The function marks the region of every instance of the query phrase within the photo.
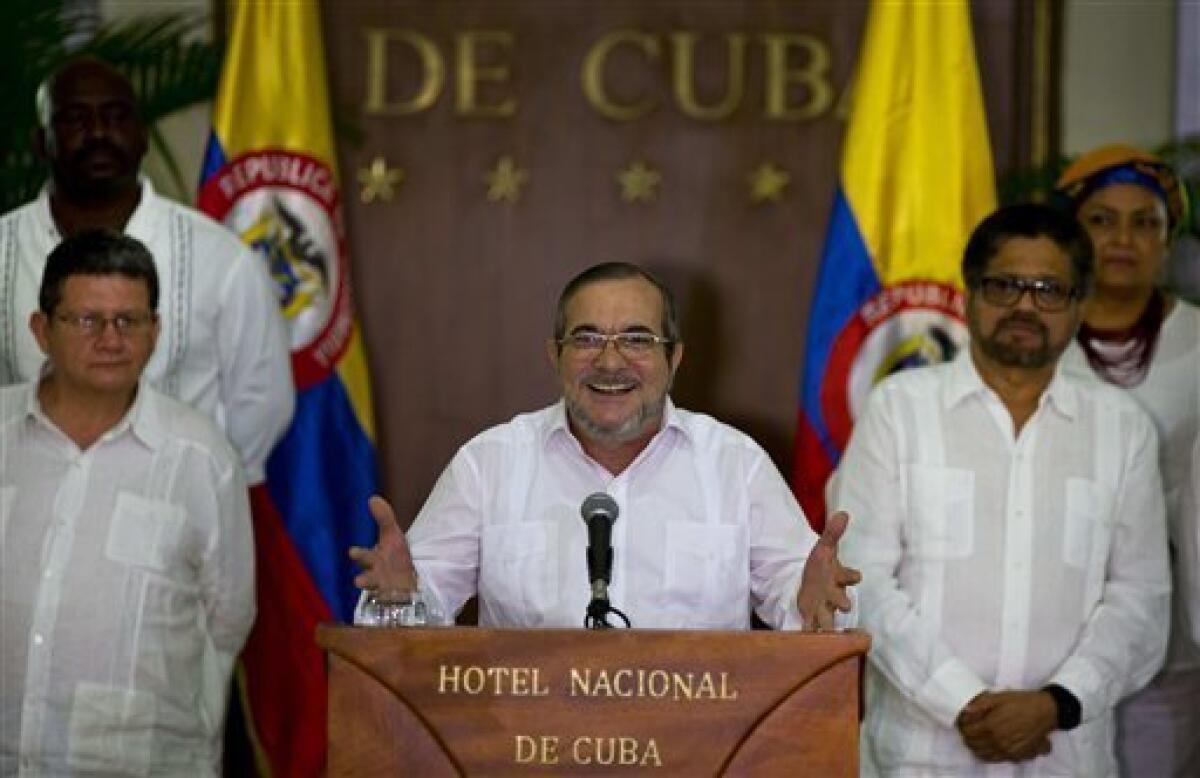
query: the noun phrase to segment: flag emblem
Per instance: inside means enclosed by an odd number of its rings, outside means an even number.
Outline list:
[[[288,324],[296,388],[302,390],[327,378],[348,346],[353,325],[349,293],[344,233],[337,217],[338,197],[331,169],[318,159],[296,152],[256,150],[234,158],[206,180],[199,195],[200,207],[224,223],[258,253],[275,283],[279,302]]]
[[[964,298],[961,291],[951,285],[932,282],[914,281],[884,288],[864,303],[836,337],[821,386],[821,400],[831,439],[841,449],[847,444],[854,420],[859,414],[871,388],[892,373],[908,368],[935,364],[951,360],[966,343],[967,331],[964,323]]]

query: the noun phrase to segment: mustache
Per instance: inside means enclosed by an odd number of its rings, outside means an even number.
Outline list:
[[[639,380],[636,374],[629,370],[621,369],[613,370],[598,368],[594,368],[582,373],[579,379],[581,383],[637,383]]]
[[[127,160],[128,156],[125,150],[105,139],[96,139],[88,142],[79,148],[73,156],[76,161],[92,155],[98,152],[104,152],[121,160]]]
[[[1034,328],[1043,336],[1048,335],[1048,329],[1043,321],[1036,314],[1026,311],[1014,311],[998,321],[993,332],[998,332],[1007,326],[1014,324],[1023,324]]]

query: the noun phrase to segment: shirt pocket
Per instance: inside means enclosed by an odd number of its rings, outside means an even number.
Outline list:
[[[111,560],[153,572],[167,578],[178,579],[183,576],[184,563],[182,544],[186,514],[183,508],[164,501],[145,498],[129,492],[120,492],[117,497],[105,549],[106,556]]]
[[[81,682],[76,686],[69,718],[68,764],[76,770],[139,775],[148,774],[152,757],[153,735],[156,718],[156,701],[154,695],[148,692]]]
[[[483,527],[481,539],[480,576],[480,592],[492,602],[502,606],[507,603],[523,603],[526,617],[538,621],[551,610],[558,598],[557,524],[548,522],[514,522]]]
[[[669,521],[667,525],[665,579],[666,594],[671,602],[687,606],[684,610],[703,615],[703,620],[718,624],[726,624],[746,616],[749,609],[748,556],[745,549],[745,532],[742,526],[722,524],[706,524],[684,521]]]
[[[973,471],[961,469],[914,464],[908,467],[908,514],[912,520],[908,537],[910,553],[914,558],[930,560],[962,559],[973,552],[975,475]]]
[[[1075,568],[1084,569],[1089,566],[1097,553],[1107,548],[1112,519],[1112,492],[1109,487],[1083,478],[1068,478],[1066,484],[1062,556],[1065,563]]]

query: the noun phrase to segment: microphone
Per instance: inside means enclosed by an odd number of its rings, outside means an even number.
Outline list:
[[[608,494],[601,492],[591,494],[585,499],[581,507],[581,515],[588,528],[588,545],[586,556],[589,579],[593,600],[608,600],[608,585],[611,581],[613,553],[611,542],[611,529],[619,513],[619,508],[615,500]]]

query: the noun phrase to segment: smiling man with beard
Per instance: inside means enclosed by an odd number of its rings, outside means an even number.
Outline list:
[[[1170,584],[1155,430],[1149,418],[1123,391],[1060,368],[1060,357],[1073,338],[1093,271],[1091,243],[1072,217],[1043,205],[1020,205],[1000,209],[977,226],[966,247],[962,268],[967,294],[968,345],[952,363],[900,373],[873,390],[841,463],[832,504],[858,516],[842,543],[845,558],[864,572],[859,594],[860,622],[873,636],[867,679],[862,757],[863,775],[1117,776],[1113,739],[1114,708],[1119,700],[1147,683],[1164,659]]]
[[[447,467],[405,538],[386,502],[374,497],[370,506],[380,526],[379,543],[371,549],[353,548],[350,555],[365,568],[356,583],[366,589],[401,590],[419,586],[438,611],[452,618],[472,595],[479,595],[479,619],[482,626],[580,626],[591,595],[584,552],[589,541],[579,506],[591,493],[606,492],[619,504],[620,517],[613,527],[614,564],[609,596],[637,627],[743,629],[750,627],[751,609],[775,628],[831,629],[852,606],[846,589],[860,577],[837,561],[837,544],[848,522],[845,515],[832,516],[821,539],[811,530],[791,492],[768,457],[751,438],[709,417],[677,408],[667,394],[684,353],[671,291],[646,271],[627,263],[606,263],[589,268],[567,284],[560,297],[547,355],[562,384],[562,401],[489,430],[467,443]]]

